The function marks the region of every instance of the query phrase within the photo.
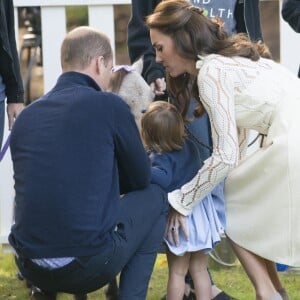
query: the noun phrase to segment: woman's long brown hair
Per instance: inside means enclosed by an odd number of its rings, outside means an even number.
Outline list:
[[[198,55],[219,54],[228,57],[239,56],[248,58],[256,62],[260,57],[271,58],[271,54],[267,46],[261,41],[253,42],[244,34],[237,34],[230,37],[224,28],[224,22],[219,19],[210,19],[203,15],[203,10],[194,6],[185,0],[167,0],[159,3],[152,14],[146,18],[146,24],[151,29],[155,29],[172,38],[174,42],[177,52],[181,57],[198,61]],[[204,113],[204,109],[199,99],[196,77],[189,74],[183,74],[176,77],[170,77],[167,73],[166,78],[170,95],[176,98],[183,117],[187,113],[191,97],[194,97],[199,103],[199,107],[195,110],[195,115],[199,116]]]

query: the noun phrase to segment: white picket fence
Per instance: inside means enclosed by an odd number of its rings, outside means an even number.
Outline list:
[[[115,42],[114,15],[114,5],[126,5],[131,4],[131,0],[14,0],[15,9],[16,33],[18,33],[17,12],[17,7],[24,7],[41,6],[43,57],[44,89],[46,93],[54,84],[61,71],[60,66],[60,45],[66,33],[66,14],[65,10],[67,6],[81,5],[88,6],[89,25],[104,31],[109,37],[112,42],[113,48],[115,51],[114,40]],[[9,233],[12,222],[13,202],[14,195],[13,188],[13,174],[10,154],[9,150],[0,164],[0,244],[7,245],[7,237]],[[300,36],[293,32],[280,16],[280,42],[281,62],[296,74],[300,63]],[[6,128],[4,140],[8,137],[8,132]],[[260,0],[263,1],[279,1],[277,0]]]

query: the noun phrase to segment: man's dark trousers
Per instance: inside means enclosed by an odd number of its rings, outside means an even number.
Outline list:
[[[16,262],[22,274],[25,278],[44,291],[74,293],[72,294],[87,293],[99,289],[111,281],[120,271],[120,300],[128,299],[133,300],[139,300],[146,299],[147,289],[155,261],[158,250],[162,241],[165,229],[168,210],[167,194],[157,185],[150,185],[148,188],[126,194],[121,200],[122,208],[116,228],[107,233],[107,241],[101,250],[98,255],[77,258],[67,265],[58,269],[50,270],[40,267],[27,258],[17,257]]]

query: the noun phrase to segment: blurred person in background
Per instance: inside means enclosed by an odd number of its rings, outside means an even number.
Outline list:
[[[290,26],[295,32],[300,33],[300,0],[284,0],[282,6],[282,8],[281,13],[283,18]],[[300,68],[299,66],[298,76],[300,79]]]
[[[12,0],[0,1],[0,16],[1,14],[0,23],[0,148],[1,150],[4,132],[5,110],[5,98],[7,103],[8,127],[10,131],[16,118],[22,110],[24,105],[24,92],[22,79],[20,71],[20,67],[16,42],[15,35],[14,8]]]

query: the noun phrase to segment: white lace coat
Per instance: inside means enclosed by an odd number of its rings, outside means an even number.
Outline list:
[[[188,215],[196,204],[200,201],[222,180],[230,175],[226,182],[226,189],[225,200],[227,207],[227,233],[238,243],[264,257],[291,264],[300,264],[300,222],[290,213],[291,207],[287,208],[287,204],[282,202],[283,198],[291,196],[291,206],[300,210],[300,185],[297,183],[300,175],[284,177],[286,173],[293,174],[295,168],[300,168],[300,156],[295,152],[300,151],[300,119],[299,115],[300,107],[300,80],[281,66],[271,60],[261,58],[256,62],[240,57],[227,58],[216,54],[200,57],[196,65],[199,70],[198,79],[198,85],[200,98],[210,118],[213,143],[213,152],[195,177],[180,189],[171,192],[168,196],[170,205],[184,215]],[[257,247],[257,233],[264,225],[268,219],[267,210],[272,211],[270,218],[274,218],[273,205],[278,210],[287,210],[285,216],[290,222],[288,228],[283,233],[289,236],[288,241],[283,241],[289,244],[287,251],[275,257],[269,255],[269,246]],[[254,154],[255,159],[259,158],[252,168],[247,167],[238,178],[231,179],[231,173],[235,174],[239,161],[245,157],[248,142],[249,130],[254,130],[260,133],[268,135],[264,149],[268,149],[267,157],[271,157],[272,161]],[[264,211],[260,219],[253,221],[258,215],[257,209]],[[292,242],[294,234],[298,234],[297,245]],[[273,225],[280,230],[284,227],[280,223]],[[283,157],[286,159],[282,164],[278,163]],[[279,187],[279,192],[274,188],[273,183]],[[289,126],[296,122],[299,127]],[[282,240],[278,239],[276,243],[281,244]],[[237,181],[243,176],[242,182]],[[263,170],[269,170],[266,175]],[[263,252],[257,248],[264,248]],[[270,183],[264,184],[267,179]],[[253,199],[258,200],[253,204]]]

